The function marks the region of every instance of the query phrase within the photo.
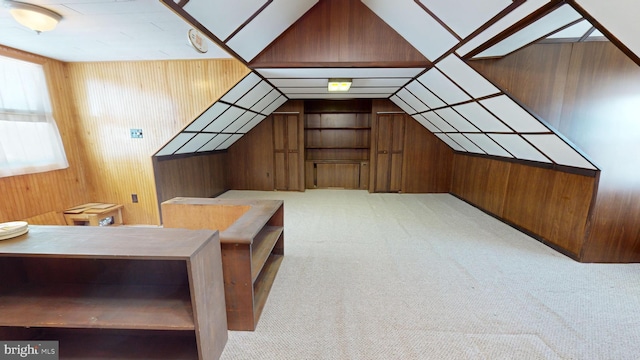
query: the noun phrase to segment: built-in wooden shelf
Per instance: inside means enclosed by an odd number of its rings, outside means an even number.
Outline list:
[[[336,127],[305,127],[305,130],[368,130],[372,129],[368,126],[340,126]]]
[[[368,149],[371,147],[367,146],[307,146],[306,149],[329,150],[338,150],[343,149],[347,150],[354,149]]]
[[[213,229],[220,229],[220,241],[225,289],[225,295],[228,330],[255,330],[272,285],[284,255],[284,203],[280,200],[215,199],[209,198],[192,198],[178,197],[162,203],[162,218],[164,228]],[[234,207],[243,211],[233,211]]]
[[[0,243],[0,340],[21,340],[54,339],[60,342],[60,358],[101,359],[145,359],[156,358],[179,359],[219,359],[227,340],[226,317],[219,237],[219,232],[208,230],[114,227],[29,226],[29,233]]]

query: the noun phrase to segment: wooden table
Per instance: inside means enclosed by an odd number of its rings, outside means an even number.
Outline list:
[[[123,225],[122,212],[123,205],[103,203],[89,203],[64,210],[64,217],[67,225],[80,225],[99,226],[101,220],[111,217],[111,224],[116,225]]]

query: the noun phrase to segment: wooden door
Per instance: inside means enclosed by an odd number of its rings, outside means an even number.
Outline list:
[[[274,180],[274,185],[276,190],[303,190],[301,166],[302,156],[300,142],[300,133],[299,114],[273,114],[274,164],[275,169]]]
[[[402,164],[404,144],[405,118],[403,114],[377,114],[377,139],[376,164],[374,192],[398,192],[401,190],[402,178]]]

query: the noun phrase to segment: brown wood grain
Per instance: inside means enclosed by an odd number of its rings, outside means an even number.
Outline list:
[[[325,0],[319,2],[292,26],[288,29],[250,63],[251,68],[263,67],[296,66],[382,66],[391,67],[395,66],[406,67],[408,62],[412,65],[426,67],[431,63],[403,38],[359,0]]]
[[[229,176],[228,180],[229,188],[236,190],[257,190],[270,191],[275,188],[274,180],[275,174],[274,175],[273,117],[268,117],[242,137],[227,150],[228,166],[228,172]]]
[[[636,169],[640,168],[640,132],[637,124],[637,115],[640,111],[640,102],[634,100],[640,92],[640,68],[614,45],[608,42],[585,42],[572,44],[547,44],[533,45],[498,61],[471,62],[471,64],[540,115],[548,116],[548,121],[562,134],[588,155],[601,170],[597,186],[598,190],[590,212],[584,220],[587,228],[586,237],[579,252],[581,261],[590,262],[640,262],[640,224],[637,220],[640,215],[640,189]],[[579,242],[573,235],[565,237],[566,246],[574,250]],[[558,188],[558,196],[567,193],[574,197],[573,188]],[[588,201],[592,192],[585,190],[581,201]],[[565,228],[553,225],[552,229],[559,234]],[[585,186],[578,182],[574,185],[579,189]],[[579,227],[578,222],[571,222],[570,226]],[[574,216],[584,216],[580,211]]]
[[[123,215],[126,224],[159,224],[159,215],[151,156],[222,95],[248,73],[248,69],[236,60],[221,59],[217,60],[199,60],[83,63],[70,63],[66,65],[66,74],[68,78],[61,82],[69,90],[65,92],[73,101],[71,105],[78,128],[78,136],[74,139],[82,150],[87,186],[88,200],[124,204]],[[130,128],[142,128],[143,139],[131,139],[129,133]],[[130,196],[134,193],[138,195],[139,203],[132,203]]]

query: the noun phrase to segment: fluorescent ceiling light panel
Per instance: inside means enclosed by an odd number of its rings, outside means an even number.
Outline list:
[[[234,106],[231,106],[227,111],[222,114],[213,122],[202,131],[209,132],[214,132],[214,133],[223,131],[226,127],[234,121],[245,112],[245,110]]]
[[[496,156],[513,158],[514,157],[501,147],[493,140],[485,134],[477,133],[468,133],[464,135],[485,151],[487,154]]]
[[[230,133],[234,133],[236,132],[252,119],[253,117],[257,115],[256,113],[249,111],[248,111],[243,114],[226,128],[225,127],[224,132]]]
[[[218,150],[225,150],[227,149],[243,136],[243,134],[235,134],[233,135],[232,135],[219,146],[215,149]]]
[[[477,55],[473,58],[494,57],[501,57],[511,53],[533,42],[558,29],[582,17],[578,12],[569,5],[564,5],[540,19],[514,34],[496,44]]]
[[[213,138],[215,134],[202,133],[198,134],[177,151],[174,153],[177,154],[191,153],[195,152],[203,146]]]
[[[221,144],[228,139],[231,135],[229,134],[217,134],[216,136],[203,147],[198,151],[200,152],[213,151],[217,149],[219,146]]]
[[[435,111],[439,116],[445,120],[452,126],[460,132],[479,132],[479,130],[473,125],[463,117],[451,108],[443,108]]]
[[[248,109],[253,106],[265,96],[274,88],[265,81],[262,81],[236,102],[236,105]]]
[[[509,126],[517,132],[529,133],[536,132],[550,132],[550,130],[524,109],[507,96],[505,94],[500,96],[491,98],[480,101],[480,103]]]
[[[448,104],[452,105],[466,101],[471,100],[470,96],[464,92],[455,84],[444,75],[437,69],[433,68],[418,78],[420,82],[441,99]]]
[[[485,154],[485,152],[462,134],[456,133],[452,134],[448,134],[448,136],[452,138],[455,142],[459,144],[469,152],[481,154]]]
[[[347,78],[329,78],[327,86],[327,90],[330,92],[347,92],[351,88],[352,80]]]
[[[440,132],[440,130],[430,122],[421,114],[417,114],[412,116],[414,119],[424,127],[433,133]]]
[[[220,100],[230,103],[234,103],[253,88],[254,86],[258,84],[261,80],[259,76],[252,72],[249,74],[237,84],[226,93]]]
[[[488,28],[456,50],[456,53],[462,57],[491,39],[500,33],[549,2],[549,0],[527,0],[522,4]]]
[[[280,0],[273,0],[269,5],[228,41],[227,45],[246,61],[250,61],[270,44],[274,40],[293,24],[317,2],[317,0],[298,0],[294,1]],[[226,6],[239,6],[234,3],[233,5],[226,4]]]
[[[512,4],[512,0],[484,0],[480,1],[458,0],[419,0],[442,21],[462,38],[465,38],[492,18],[505,8]]]
[[[196,135],[189,133],[180,133],[160,150],[155,156],[160,156],[171,155],[177,150],[185,144],[192,138]]]
[[[255,111],[260,113],[275,100],[281,95],[280,92],[275,89],[273,89],[273,90],[252,107],[251,110]]]
[[[555,134],[544,135],[546,134],[528,134],[530,135],[522,135],[554,161],[558,164],[575,167],[595,170],[596,168],[573,148]]]
[[[456,132],[458,131],[454,128],[433,111],[432,111],[421,114],[429,121],[443,132]]]
[[[237,131],[240,133],[246,133],[250,131],[252,129],[264,119],[267,117],[263,115],[256,115],[253,119],[243,126],[242,128]]]
[[[441,133],[436,133],[435,135],[439,138],[455,151],[467,152],[465,149],[458,144],[445,134]]]
[[[515,134],[488,134],[491,138],[501,145],[505,149],[519,159],[549,163],[552,162],[548,159],[520,136]]]
[[[640,2],[636,0],[618,0],[614,1],[592,0],[575,0],[581,7],[614,36],[628,47],[631,51],[640,57],[640,36],[638,36],[638,14],[640,14]]]
[[[512,130],[476,102],[469,103],[455,106],[453,108],[483,132],[513,132]]]
[[[446,106],[446,104],[418,81],[413,81],[404,88],[408,90],[423,102],[430,108],[436,108]]]
[[[403,100],[397,96],[395,95],[391,97],[390,96],[390,100],[408,114],[414,114],[416,113],[415,109],[414,109]]]
[[[420,100],[417,98],[407,90],[406,89],[402,89],[396,93],[397,96],[403,100],[418,112],[421,112],[429,110],[429,107]]]
[[[499,93],[499,89],[454,54],[451,54],[436,64],[436,67],[450,78],[459,86],[472,96],[475,98],[486,96]]]
[[[585,35],[587,31],[589,31],[592,27],[591,22],[584,20],[568,28],[558,32],[549,36],[548,39],[578,39]]]
[[[216,102],[187,127],[184,131],[201,131],[212,122],[220,115],[230,107],[230,106],[222,103]]]
[[[273,112],[288,100],[286,96],[281,96],[278,98],[268,106],[264,109],[262,113],[266,115],[270,115]]]

